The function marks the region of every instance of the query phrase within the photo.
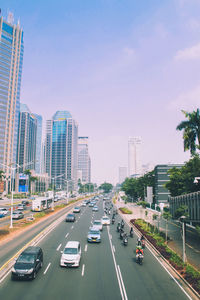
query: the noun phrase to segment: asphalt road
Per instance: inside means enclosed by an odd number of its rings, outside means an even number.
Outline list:
[[[43,250],[44,254],[44,263],[35,280],[31,281],[11,281],[10,273],[1,284],[0,291],[0,299],[9,300],[39,300],[52,299],[98,300],[139,299],[144,300],[179,299],[183,300],[188,298],[172,278],[164,269],[148,249],[145,249],[145,256],[143,265],[139,265],[135,262],[133,250],[135,251],[136,239],[135,234],[133,239],[129,239],[129,243],[127,247],[123,246],[116,230],[116,225],[104,226],[102,234],[102,242],[99,244],[88,244],[86,239],[89,227],[93,219],[100,219],[103,214],[103,206],[102,201],[98,203],[99,211],[94,213],[90,207],[86,207],[82,208],[81,213],[77,215],[77,221],[74,223],[61,222],[56,228],[39,243]],[[79,268],[60,268],[59,263],[61,252],[68,240],[76,240],[80,241],[82,249],[82,260]],[[115,223],[120,219],[119,215]]]

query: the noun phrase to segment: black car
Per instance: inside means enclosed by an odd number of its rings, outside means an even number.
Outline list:
[[[66,217],[66,222],[74,222],[75,220],[75,215],[71,213],[72,214],[68,214]]]
[[[12,269],[12,273],[11,277],[13,280],[16,279],[35,279],[37,273],[42,266],[43,264],[43,252],[41,248],[36,246],[30,246],[24,250],[19,256],[16,261],[14,266]]]

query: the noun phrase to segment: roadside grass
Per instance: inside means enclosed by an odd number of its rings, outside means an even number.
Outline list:
[[[124,214],[132,214],[132,211],[128,209],[126,207],[122,207],[118,209]]]
[[[200,294],[200,272],[197,270],[191,265],[187,263],[185,264],[180,256],[166,245],[165,240],[165,233],[163,232],[159,232],[157,231],[156,233],[152,232],[152,227],[155,227],[151,224],[146,222],[142,219],[132,219],[131,222],[145,237],[161,254],[164,258],[168,260],[168,261],[190,285]]]

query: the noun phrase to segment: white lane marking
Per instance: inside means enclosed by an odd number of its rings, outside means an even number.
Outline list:
[[[82,269],[82,276],[84,276],[85,266],[85,264],[83,264]]]
[[[86,243],[85,248],[85,252],[87,252],[88,245]]]
[[[65,237],[66,239],[68,237],[69,233],[67,233]]]
[[[112,239],[112,235],[110,233],[110,239]]]
[[[63,245],[61,243],[57,248],[56,250],[59,251],[60,247]]]
[[[74,224],[71,228],[72,230],[74,228]]]
[[[115,257],[111,241],[110,237],[109,228],[108,226],[107,229],[110,245],[112,254],[115,268],[116,273],[117,277],[118,283],[119,286],[122,299],[123,300],[128,300],[128,298],[125,298],[123,293],[121,280],[120,279],[119,272],[117,266]],[[126,291],[125,294],[126,296]]]
[[[113,250],[115,254],[115,246],[113,244]]]
[[[119,265],[118,266],[119,275],[121,280],[121,281],[124,293],[125,299],[129,299],[127,297],[126,291],[122,277],[121,271]]]
[[[49,263],[46,269],[43,274],[45,275],[47,272],[51,264],[52,263]]]

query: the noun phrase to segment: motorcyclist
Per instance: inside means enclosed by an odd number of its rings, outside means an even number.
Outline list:
[[[142,235],[140,239],[141,241],[146,239],[144,237],[143,235]]]
[[[143,248],[142,250],[141,246],[137,246],[136,249],[136,256],[140,254],[144,255]]]
[[[141,246],[142,242],[141,244],[141,239],[139,237],[137,240],[137,246]]]
[[[130,232],[130,236],[133,237],[133,227],[131,227]]]

